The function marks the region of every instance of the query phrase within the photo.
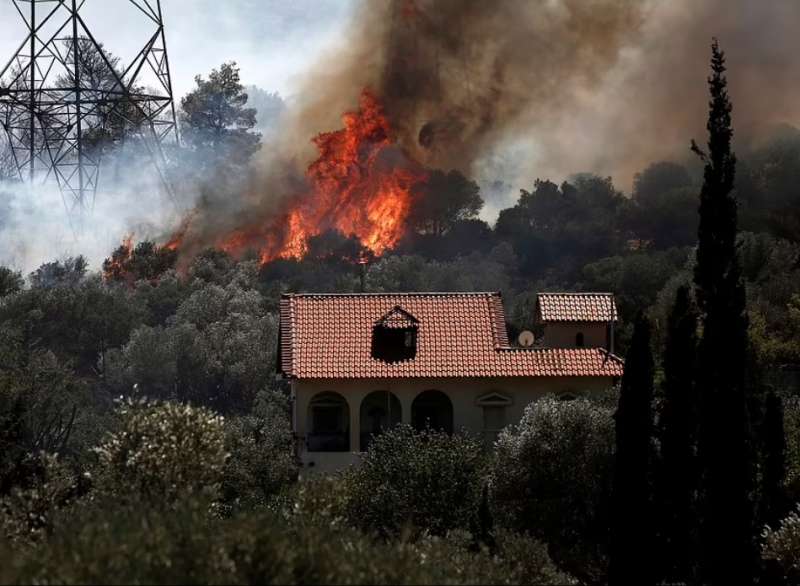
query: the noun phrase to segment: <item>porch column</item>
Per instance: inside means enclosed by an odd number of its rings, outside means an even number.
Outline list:
[[[401,404],[402,409],[401,418],[401,423],[411,425],[412,421],[411,413],[414,394],[412,391],[403,390],[397,394]]]
[[[360,394],[350,395],[347,396],[350,414],[350,452],[359,452],[361,448],[360,447],[360,408],[362,398]]]

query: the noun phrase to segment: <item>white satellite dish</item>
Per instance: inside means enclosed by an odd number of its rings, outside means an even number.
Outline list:
[[[518,337],[518,342],[520,346],[528,348],[533,346],[535,340],[535,336],[533,332],[526,330],[520,333]]]

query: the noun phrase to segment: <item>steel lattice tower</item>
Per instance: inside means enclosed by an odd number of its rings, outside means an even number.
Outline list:
[[[129,3],[144,14],[148,29],[141,49],[132,61],[123,66],[98,41],[80,13],[87,0],[2,0],[11,2],[26,28],[27,35],[0,73],[0,122],[7,135],[15,165],[21,180],[56,179],[70,218],[93,208],[99,179],[101,158],[105,150],[133,138],[141,141],[167,189],[164,145],[178,143],[178,133],[160,0],[102,0],[104,10],[113,10],[113,4]]]

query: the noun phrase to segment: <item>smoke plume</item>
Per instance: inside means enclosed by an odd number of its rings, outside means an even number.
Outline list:
[[[275,143],[264,148],[256,174],[234,214],[199,212],[197,227],[206,243],[216,235],[269,216],[285,197],[298,193],[305,167],[317,156],[311,137],[341,126],[341,113],[353,109],[363,88],[369,88],[383,103],[398,144],[411,158],[430,168],[458,169],[487,186],[501,183],[508,188],[493,199],[490,190],[484,189],[490,211],[511,204],[520,187],[529,187],[537,176],[560,180],[583,170],[613,177],[617,185],[629,190],[635,173],[657,159],[687,159],[689,139],[703,137],[706,112],[709,45],[712,37],[718,37],[727,53],[738,143],[747,146],[774,123],[797,122],[800,64],[794,53],[800,6],[791,0],[757,3],[747,0],[672,1],[638,0],[549,0],[538,2],[462,0],[386,0],[362,3],[339,45],[304,76],[296,101]]]

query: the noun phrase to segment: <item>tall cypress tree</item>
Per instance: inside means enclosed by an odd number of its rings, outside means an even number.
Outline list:
[[[700,197],[697,261],[695,272],[696,293],[703,323],[703,332],[698,351],[698,387],[700,394],[699,454],[702,470],[702,551],[701,568],[704,581],[713,584],[750,583],[754,577],[758,554],[754,533],[752,444],[747,405],[746,367],[748,356],[746,301],[736,245],[737,227],[737,203],[732,194],[735,176],[736,159],[731,150],[731,104],[728,97],[724,54],[715,39],[712,45],[708,131],[708,154],[704,153],[693,143],[693,148],[705,162],[704,181]]]
[[[662,384],[663,398],[658,428],[661,447],[661,455],[656,476],[655,496],[658,514],[659,569],[660,577],[668,582],[692,582],[696,571],[695,554],[697,541],[696,502],[698,479],[696,451],[697,405],[694,386],[698,317],[688,286],[678,288],[675,301],[668,319],[666,342],[663,359],[664,379]]]
[[[775,528],[789,511],[789,503],[784,487],[786,475],[786,445],[784,425],[784,415],[782,401],[773,391],[767,396],[763,424],[763,446],[761,496],[761,509],[760,522]]]
[[[613,499],[612,536],[609,578],[609,584],[648,584],[654,581],[651,560],[653,526],[651,518],[650,480],[653,382],[654,366],[650,338],[650,324],[641,312],[636,320],[634,331],[626,361],[617,411],[615,417],[616,439],[616,459],[613,484]]]

